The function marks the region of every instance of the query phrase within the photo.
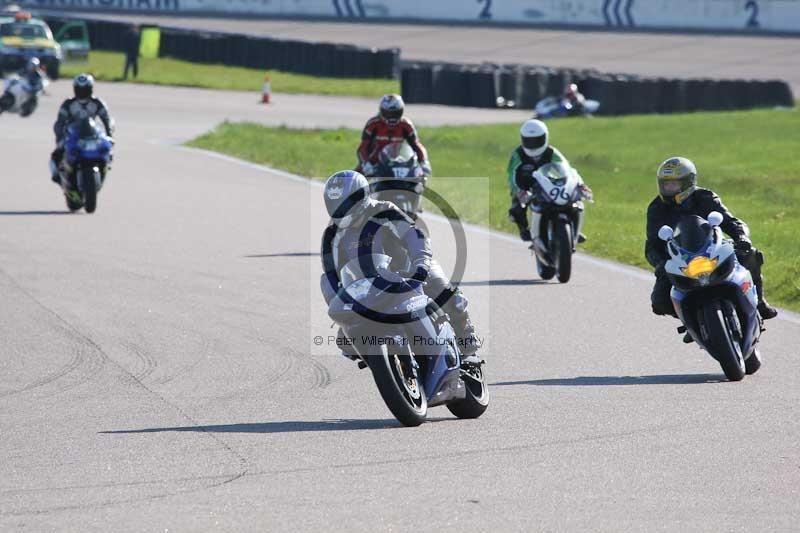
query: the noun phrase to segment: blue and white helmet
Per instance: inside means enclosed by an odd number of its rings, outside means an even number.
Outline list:
[[[324,199],[327,211],[332,220],[340,227],[348,227],[354,220],[360,216],[369,201],[369,182],[361,173],[351,170],[343,170],[331,175],[326,181],[324,189]]]

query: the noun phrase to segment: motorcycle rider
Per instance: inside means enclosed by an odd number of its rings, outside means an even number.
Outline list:
[[[549,144],[549,130],[545,123],[536,119],[529,119],[520,128],[520,145],[512,152],[507,169],[507,176],[511,197],[511,206],[508,212],[510,220],[517,225],[521,240],[528,242],[532,240],[532,234],[539,236],[540,216],[534,216],[534,227],[532,232],[527,217],[527,204],[534,198],[529,188],[534,185],[533,173],[542,166],[549,163],[569,163],[562,153]],[[588,186],[583,185],[584,194],[590,198],[592,193]],[[577,242],[583,242],[587,239],[583,234],[579,234]]]
[[[758,297],[758,312],[764,320],[776,317],[779,312],[765,300],[761,270],[764,261],[762,252],[752,246],[748,225],[733,215],[712,190],[697,187],[697,171],[693,162],[683,157],[672,157],[662,162],[657,171],[658,194],[649,205],[647,211],[647,238],[645,248],[646,259],[653,266],[656,279],[651,296],[652,311],[656,314],[677,316],[670,297],[671,283],[665,271],[665,265],[669,257],[666,248],[666,243],[658,237],[658,231],[664,224],[674,228],[683,215],[695,215],[706,219],[713,210],[723,215],[723,220],[720,229],[733,239],[737,260],[751,273]],[[684,342],[691,342],[691,337],[687,335]]]
[[[579,92],[578,87],[575,83],[570,83],[567,87],[564,94],[564,99],[572,105],[574,111],[583,113],[584,108],[585,98],[583,94]]]
[[[357,151],[359,163],[355,170],[371,177],[377,169],[381,150],[388,144],[406,141],[415,152],[426,176],[431,176],[431,168],[426,149],[419,140],[416,130],[412,122],[404,116],[404,103],[402,97],[396,94],[387,94],[382,97],[379,106],[379,113],[368,120],[362,132],[362,139]]]
[[[53,182],[60,183],[58,176],[58,169],[64,154],[64,141],[69,125],[84,118],[99,118],[103,124],[108,137],[112,137],[114,132],[114,121],[109,112],[107,107],[103,101],[93,95],[94,78],[90,75],[84,73],[75,77],[73,83],[74,97],[64,101],[59,110],[56,122],[54,124],[53,129],[56,139],[56,148],[52,153],[50,162],[51,178]]]
[[[429,240],[406,214],[391,202],[378,201],[370,197],[368,180],[358,171],[342,170],[329,177],[324,187],[324,199],[331,221],[324,231],[322,239],[322,258],[323,274],[321,280],[321,287],[326,303],[330,304],[340,287],[339,269],[352,259],[366,254],[383,253],[393,258],[393,263],[399,262],[411,266],[402,275],[411,283],[422,283],[425,294],[434,300],[449,315],[462,353],[467,363],[481,362],[475,354],[479,343],[467,310],[468,302],[459,289],[452,285],[439,264],[432,256]],[[343,355],[356,358],[352,348],[342,343]],[[375,224],[374,230],[369,229],[371,224]],[[339,338],[344,337],[340,328]]]
[[[33,57],[28,60],[23,68],[18,72],[18,76],[27,82],[29,87],[29,95],[35,95],[43,89],[43,76],[39,58]],[[4,112],[13,105],[13,98],[9,103],[7,108],[0,102],[0,113]]]

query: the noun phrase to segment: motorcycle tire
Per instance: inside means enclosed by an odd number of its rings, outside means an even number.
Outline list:
[[[567,283],[571,276],[572,262],[571,264],[573,244],[572,227],[568,222],[559,220],[556,224],[555,228],[554,241],[556,248],[557,272],[557,276],[560,283]]]
[[[78,211],[79,210],[83,207],[83,203],[74,201],[69,198],[69,197],[65,195],[65,198],[68,209],[72,212]]]
[[[727,379],[731,381],[739,381],[744,378],[746,370],[739,343],[735,340],[725,315],[724,304],[717,300],[705,304],[702,310],[703,320],[708,338],[705,343],[709,350],[719,363]]]
[[[391,354],[368,356],[368,363],[377,387],[385,403],[397,420],[407,427],[419,426],[426,421],[427,413],[427,398],[421,382],[417,379],[409,380],[406,376],[407,365],[410,365],[409,356],[401,356]]]
[[[760,368],[762,363],[760,355],[758,349],[754,349],[752,354],[745,361],[745,371],[746,375],[751,375],[756,373]]]
[[[466,391],[466,398],[451,402],[445,405],[452,414],[461,419],[474,419],[479,417],[487,410],[489,403],[488,385],[483,370],[483,365],[462,370],[462,378]]]
[[[84,200],[84,208],[87,213],[92,213],[96,210],[97,200],[97,194],[96,181],[93,169],[89,168],[84,168],[80,170],[79,180],[83,180],[82,192]]]
[[[556,269],[553,267],[547,266],[541,263],[537,256],[536,261],[537,271],[541,279],[545,280],[549,280],[553,278],[556,273]]]

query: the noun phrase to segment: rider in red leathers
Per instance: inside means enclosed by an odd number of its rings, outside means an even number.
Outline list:
[[[406,141],[415,152],[426,175],[431,175],[431,169],[427,151],[418,138],[415,127],[409,119],[403,117],[404,103],[401,96],[394,94],[386,94],[381,100],[378,114],[367,121],[362,133],[362,140],[357,151],[359,164],[356,170],[369,177],[374,174],[377,167],[379,155],[382,149],[389,144]]]

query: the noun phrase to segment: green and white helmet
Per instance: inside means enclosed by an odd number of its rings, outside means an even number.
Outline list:
[[[671,157],[663,162],[659,167],[657,171],[657,179],[659,195],[663,202],[680,204],[688,198],[697,189],[697,171],[693,162],[686,158],[682,157]]]

